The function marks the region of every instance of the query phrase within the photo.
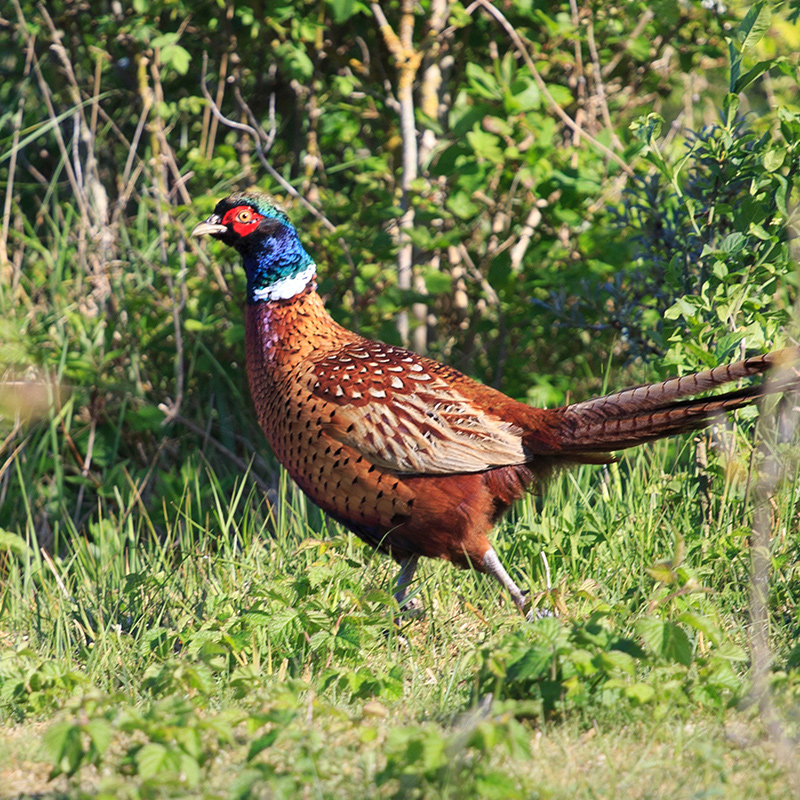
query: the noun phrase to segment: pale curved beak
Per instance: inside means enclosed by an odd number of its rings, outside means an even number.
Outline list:
[[[202,236],[223,233],[227,230],[227,226],[222,224],[220,216],[216,214],[212,214],[208,219],[196,225],[191,232],[191,236]]]

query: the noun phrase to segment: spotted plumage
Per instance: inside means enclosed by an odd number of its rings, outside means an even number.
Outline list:
[[[316,268],[285,213],[263,194],[238,194],[221,201],[210,218],[195,227],[195,235],[211,234],[240,252],[247,277],[246,341],[248,378],[259,421],[278,458],[301,489],[326,512],[375,547],[390,554],[402,564],[398,601],[402,604],[419,556],[437,557],[493,574],[509,591],[521,611],[526,598],[501,565],[486,535],[509,507],[558,466],[568,463],[608,463],[611,451],[660,437],[703,427],[719,413],[751,403],[765,390],[756,386],[705,399],[682,399],[731,381],[765,372],[778,358],[774,353],[694,375],[626,390],[575,405],[549,410],[532,408],[439,363],[403,349],[364,338],[340,326],[328,314],[316,289]]]

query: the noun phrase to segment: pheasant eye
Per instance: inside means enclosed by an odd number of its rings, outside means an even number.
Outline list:
[[[253,217],[253,212],[247,209],[243,209],[238,213],[236,218],[238,222],[242,223],[246,223],[251,221]]]

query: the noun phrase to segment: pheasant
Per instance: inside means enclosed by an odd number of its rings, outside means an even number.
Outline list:
[[[783,358],[780,352],[757,356],[695,374],[629,389],[559,408],[541,409],[518,402],[440,363],[404,349],[365,338],[339,325],[329,316],[316,289],[316,267],[285,212],[265,194],[234,194],[218,202],[214,213],[191,231],[196,236],[209,235],[235,248],[242,257],[247,280],[246,361],[250,389],[258,419],[279,461],[311,501],[370,545],[392,556],[400,565],[396,596],[399,607],[407,609],[408,590],[420,556],[442,559],[492,575],[509,592],[518,609],[525,614],[527,598],[502,565],[487,536],[509,507],[559,466],[578,463],[604,464],[613,461],[612,451],[707,426],[723,412],[751,404],[768,390],[760,384],[701,399],[686,399],[726,383],[766,372]]]

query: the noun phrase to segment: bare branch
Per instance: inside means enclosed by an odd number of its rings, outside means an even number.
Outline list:
[[[510,256],[512,270],[518,271],[532,238],[534,231],[541,221],[542,215],[538,206],[535,203],[531,208],[525,221],[521,229],[517,242],[513,245]]]
[[[594,34],[594,28],[593,19],[590,17],[588,21],[587,30],[587,40],[594,70],[594,80],[597,96],[600,106],[605,126],[610,133],[611,141],[617,149],[622,150],[623,146],[621,141],[618,136],[611,120],[599,57]]]
[[[395,33],[378,3],[373,3],[371,7],[386,45],[394,58],[398,75],[397,99],[400,107],[399,112],[402,144],[401,213],[397,230],[398,258],[398,287],[403,290],[411,290],[413,277],[413,244],[409,235],[414,223],[414,209],[411,203],[411,184],[417,179],[419,159],[413,93],[413,85],[422,57],[413,47],[414,0],[403,0],[401,9],[400,34]],[[398,315],[398,328],[403,344],[408,344],[410,327],[407,311],[401,311]],[[424,327],[421,324],[415,346],[419,350],[425,350]],[[416,317],[423,323],[426,315],[424,304],[417,304],[414,309]]]

